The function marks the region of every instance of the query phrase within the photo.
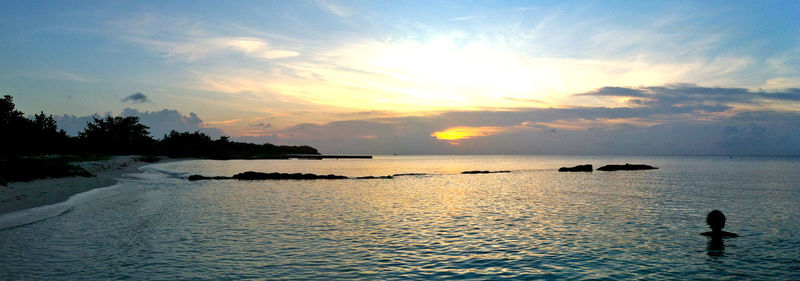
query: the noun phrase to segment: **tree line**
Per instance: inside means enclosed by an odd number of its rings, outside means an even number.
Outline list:
[[[11,95],[5,95],[0,101],[0,149],[0,157],[5,161],[33,156],[50,155],[147,155],[177,157],[188,157],[214,159],[264,159],[285,158],[287,154],[319,154],[315,148],[308,146],[280,146],[267,143],[261,144],[243,143],[231,141],[225,135],[215,140],[202,132],[181,132],[173,131],[158,140],[150,136],[149,127],[140,123],[138,117],[107,116],[99,118],[95,117],[76,137],[68,136],[64,130],[58,129],[55,119],[51,116],[41,112],[30,118],[25,117],[23,112],[16,109]]]

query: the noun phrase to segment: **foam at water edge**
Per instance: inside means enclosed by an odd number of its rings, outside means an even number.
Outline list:
[[[90,190],[70,196],[67,200],[53,204],[17,211],[0,215],[0,230],[26,225],[67,213],[75,206],[98,198],[103,195],[108,194],[122,185],[126,176],[141,175],[141,173],[132,173],[123,175],[119,178],[117,183],[113,185]],[[154,173],[153,172],[171,175],[170,171],[152,168],[153,164],[140,167],[138,171]]]
[[[122,186],[118,183],[111,186],[94,189],[73,195],[66,200],[58,203],[18,211],[0,215],[0,230],[30,224],[39,221],[57,216],[67,212],[73,207],[77,205],[91,200]]]

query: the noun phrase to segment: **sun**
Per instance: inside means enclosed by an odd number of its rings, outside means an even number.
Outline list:
[[[483,127],[474,127],[461,126],[457,127],[452,127],[442,131],[436,131],[430,135],[440,140],[447,140],[451,141],[467,139],[478,137],[483,137],[492,135],[500,133],[508,130],[508,127],[491,127],[487,126]]]

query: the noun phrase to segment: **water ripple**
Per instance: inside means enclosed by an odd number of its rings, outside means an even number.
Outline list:
[[[598,159],[500,157],[456,162],[427,160],[328,161],[224,161],[178,162],[157,168],[162,177],[155,175],[123,183],[113,196],[73,207],[72,212],[37,223],[0,231],[0,279],[262,279],[291,280],[364,279],[368,280],[423,279],[647,279],[798,279],[800,223],[797,219],[800,173],[776,164],[757,162],[777,170],[781,180],[774,183],[744,166],[729,166],[703,159],[644,158],[644,162],[663,168],[647,173],[562,174],[549,167]],[[376,174],[422,173],[426,176],[400,176],[391,181],[291,181],[269,182],[209,181],[189,183],[162,171],[178,170],[182,173],[226,174],[219,169],[234,171],[253,169],[287,172],[337,173],[352,176]],[[743,236],[725,241],[724,254],[709,257],[702,221],[709,206],[719,206],[729,214],[729,226]],[[514,170],[505,174],[459,175],[463,170]],[[759,188],[737,188],[742,180]]]

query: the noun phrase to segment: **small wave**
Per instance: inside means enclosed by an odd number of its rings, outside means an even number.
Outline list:
[[[142,170],[153,173],[161,174],[174,178],[182,178],[182,179],[187,177],[189,173],[185,172],[176,171],[165,169],[160,167],[159,168],[157,164],[150,164],[152,165],[147,165],[140,168],[140,170]]]
[[[89,201],[118,188],[121,184],[116,184],[111,186],[94,189],[73,195],[66,200],[58,203],[18,211],[0,215],[0,230],[4,230],[31,224],[47,219],[67,214],[73,211],[76,205]]]
[[[101,196],[109,194],[116,189],[123,185],[126,180],[134,180],[138,178],[130,174],[124,174],[119,178],[117,183],[110,186],[92,189],[81,193],[74,194],[64,201],[53,204],[22,210],[4,214],[0,214],[0,231],[23,226],[31,224],[48,219],[71,213],[77,205],[100,198]],[[139,168],[141,171],[171,176],[175,176],[177,173],[172,171],[156,168],[151,165],[147,165]]]

